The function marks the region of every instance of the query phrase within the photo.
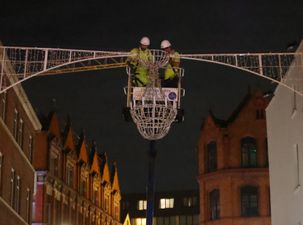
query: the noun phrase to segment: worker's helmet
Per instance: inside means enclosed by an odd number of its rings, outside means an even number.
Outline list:
[[[148,46],[150,45],[150,39],[147,37],[142,37],[140,41],[140,44]]]
[[[163,49],[167,48],[171,46],[171,43],[167,40],[163,40],[161,43],[161,49]]]

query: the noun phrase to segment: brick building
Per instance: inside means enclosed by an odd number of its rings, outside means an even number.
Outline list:
[[[31,224],[31,213],[32,197],[35,192],[35,170],[32,164],[32,158],[35,146],[34,147],[36,133],[41,129],[41,125],[33,110],[21,85],[17,85],[0,95],[0,225],[18,225]],[[12,73],[12,68],[8,61],[4,65],[0,65],[0,74],[1,72],[0,83],[9,84],[16,77],[7,77],[6,75],[10,70]],[[0,57],[3,58],[3,52],[0,52]]]
[[[83,134],[79,139],[74,133],[71,126],[68,122],[62,132],[55,112],[48,119],[40,121],[34,111],[20,83],[0,95],[0,225],[25,225],[29,224],[70,225],[116,225],[120,224],[120,191],[117,168],[115,162],[110,169],[106,154],[98,154],[95,144],[88,144]],[[0,81],[4,86],[15,81],[16,77],[5,75],[14,73],[12,66],[7,59],[4,65],[0,64]],[[4,52],[0,52],[0,57],[5,59]]]
[[[153,223],[155,225],[199,225],[199,190],[179,190],[181,191],[157,192],[155,194],[155,203]],[[146,225],[146,212],[147,206],[146,193],[131,193],[129,194],[124,194],[121,203],[121,220],[124,220],[128,214],[132,225]]]
[[[200,225],[242,225],[246,224],[253,225],[270,225],[270,204],[269,177],[267,151],[267,140],[265,110],[270,100],[268,96],[264,95],[260,90],[252,94],[249,93],[227,121],[217,119],[211,112],[202,125],[198,145],[199,176],[198,177],[200,189]]]
[[[98,154],[94,143],[88,144],[86,139],[83,133],[79,138],[75,135],[69,122],[67,122],[62,132],[61,131],[59,121],[56,113],[52,113],[46,121],[45,127],[37,138],[37,144],[40,150],[34,153],[33,164],[37,172],[37,193],[35,196],[33,207],[33,224],[47,224],[54,225],[61,224],[84,225],[113,225],[120,224],[120,201],[121,197],[116,164],[114,163],[111,170],[110,170],[106,154]]]

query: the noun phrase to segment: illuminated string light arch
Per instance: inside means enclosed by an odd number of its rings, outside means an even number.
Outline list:
[[[92,70],[98,70],[111,68],[126,67],[125,60],[130,56],[130,52],[104,51],[68,49],[46,48],[18,47],[14,47],[0,46],[0,94],[18,84],[36,76],[78,72]],[[295,92],[303,97],[303,52],[297,52],[293,53],[287,52],[281,53],[241,53],[233,54],[229,53],[225,54],[181,54],[181,59],[197,61],[201,61],[218,64],[235,68],[246,71],[258,76],[275,82]],[[284,79],[290,66],[298,68],[302,71],[302,76],[292,80]],[[9,82],[6,82],[5,76],[9,78]]]

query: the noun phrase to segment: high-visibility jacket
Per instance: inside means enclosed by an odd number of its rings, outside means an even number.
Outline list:
[[[180,61],[180,54],[174,50],[172,50],[170,54],[170,58],[168,63],[164,66],[165,70],[164,75],[164,79],[166,80],[170,79],[174,79],[177,74],[176,75],[176,71],[174,71],[173,67],[179,67]]]
[[[135,71],[135,82],[137,86],[146,86],[149,80],[148,73],[148,68],[145,66],[141,65],[140,61],[152,61],[152,54],[150,50],[149,49],[145,49],[144,51],[140,48],[133,48],[130,53],[132,54],[129,58],[128,60],[130,64],[134,67]]]

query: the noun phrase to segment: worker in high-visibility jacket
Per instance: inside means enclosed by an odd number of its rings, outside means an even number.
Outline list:
[[[146,85],[149,81],[149,79],[148,68],[141,63],[139,63],[143,61],[148,62],[148,61],[152,62],[152,54],[148,47],[149,47],[150,43],[150,41],[148,37],[142,37],[140,41],[139,47],[131,50],[131,55],[127,60],[127,64],[130,66],[132,75],[132,82],[134,86],[143,87],[141,86],[146,86]]]
[[[164,70],[164,74],[162,74],[162,87],[177,87],[178,83],[178,78],[179,80],[178,73],[178,69],[180,65],[180,54],[172,48],[172,47],[171,43],[167,40],[163,40],[161,43],[161,49],[165,51],[169,56],[169,60],[167,64],[163,66]]]

